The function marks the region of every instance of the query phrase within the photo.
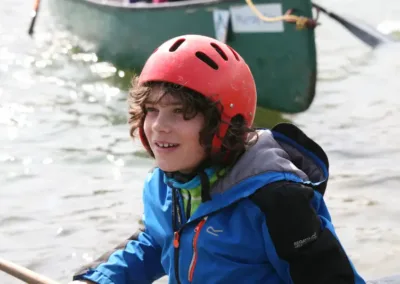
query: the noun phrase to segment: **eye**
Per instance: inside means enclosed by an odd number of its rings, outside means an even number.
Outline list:
[[[157,109],[153,107],[149,106],[145,106],[144,110],[145,110],[146,113],[151,112],[157,111]]]
[[[176,108],[175,110],[174,108],[174,113],[181,114],[183,113],[183,109],[181,108]]]

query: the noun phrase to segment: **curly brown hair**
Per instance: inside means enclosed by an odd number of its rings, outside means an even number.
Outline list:
[[[245,119],[240,114],[233,117],[230,122],[221,120],[221,115],[223,108],[219,101],[215,102],[195,91],[186,87],[180,85],[164,82],[152,82],[144,84],[139,84],[139,78],[135,75],[132,80],[132,86],[129,92],[128,100],[129,108],[129,114],[130,136],[135,139],[138,129],[143,127],[144,121],[146,115],[145,104],[149,103],[148,98],[153,88],[158,86],[163,90],[160,94],[156,101],[150,103],[157,103],[166,94],[170,95],[182,102],[184,119],[189,120],[197,115],[197,113],[202,113],[205,119],[204,126],[199,135],[199,142],[204,148],[208,157],[207,162],[212,165],[222,168],[228,168],[232,166],[245,150],[249,146],[255,143],[258,136],[254,128],[247,128]],[[217,153],[212,153],[212,141],[222,123],[228,123],[229,125],[226,135],[223,137],[221,150]],[[154,158],[152,151],[148,149],[149,154]],[[254,139],[247,139],[250,134]]]

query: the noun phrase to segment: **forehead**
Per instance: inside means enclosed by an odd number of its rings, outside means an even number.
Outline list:
[[[151,89],[151,90],[146,100],[146,103],[156,104],[165,105],[177,105],[182,104],[180,97],[175,94],[170,93],[162,87],[160,86],[156,86]]]

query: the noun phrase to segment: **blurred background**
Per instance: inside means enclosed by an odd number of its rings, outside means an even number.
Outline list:
[[[57,0],[42,0],[33,38],[27,32],[30,23],[33,2],[24,0],[0,0],[0,256],[64,283],[69,282],[75,270],[125,239],[135,231],[142,212],[141,194],[144,177],[154,163],[146,157],[138,142],[132,141],[128,135],[126,98],[132,71],[102,60],[74,34],[57,25],[45,3]],[[331,178],[325,197],[342,243],[361,275],[367,280],[400,273],[400,124],[400,44],[392,43],[373,48],[362,42],[331,18],[321,14],[315,33],[318,68],[316,94],[311,106],[304,112],[289,114],[273,111],[265,111],[257,119],[268,127],[279,121],[290,121],[298,125],[325,148],[330,159]],[[400,0],[319,0],[318,3],[339,13],[358,18],[383,32],[399,38],[400,28]],[[0,284],[21,283],[0,272]]]

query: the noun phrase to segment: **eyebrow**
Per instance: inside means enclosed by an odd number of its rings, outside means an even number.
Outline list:
[[[181,102],[167,102],[169,103],[164,103],[161,105],[176,106],[181,106],[184,104]],[[158,102],[146,101],[145,104],[155,105],[157,104],[161,104]]]

